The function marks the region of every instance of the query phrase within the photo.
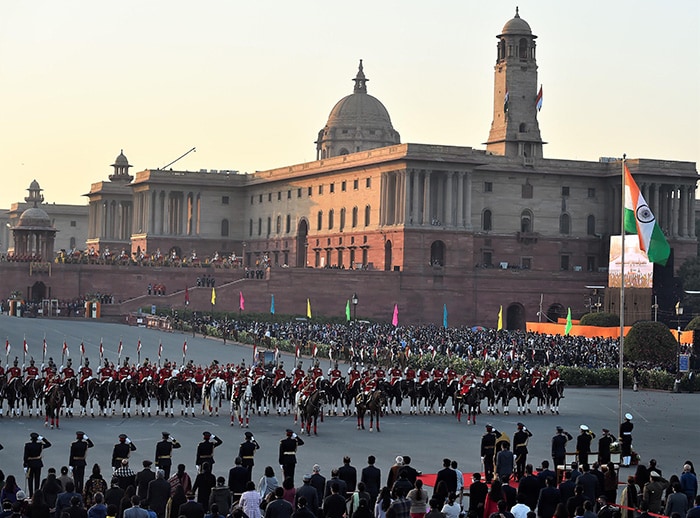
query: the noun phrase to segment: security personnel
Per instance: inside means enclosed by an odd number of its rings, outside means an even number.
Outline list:
[[[242,459],[242,466],[248,470],[248,481],[252,480],[252,472],[254,464],[254,458],[255,450],[260,448],[259,444],[255,440],[253,434],[249,431],[245,431],[245,441],[240,444],[238,456]]]
[[[591,441],[596,437],[595,433],[591,431],[587,425],[583,424],[580,427],[580,433],[577,437],[576,446],[576,450],[578,454],[579,465],[588,464],[588,456],[591,451]]]
[[[482,436],[480,452],[481,458],[483,464],[486,481],[487,483],[491,483],[494,473],[494,468],[495,448],[497,439],[501,436],[501,433],[490,424],[486,424],[486,433]]]
[[[155,463],[158,468],[164,470],[164,476],[166,480],[170,477],[170,472],[172,464],[172,450],[182,447],[180,443],[172,437],[170,436],[169,432],[162,432],[162,440],[156,444],[155,457]]]
[[[203,433],[203,441],[200,442],[197,448],[196,457],[196,461],[195,463],[199,472],[201,469],[202,462],[208,462],[212,468],[215,461],[213,456],[214,448],[224,443],[221,439],[207,431],[203,432]]]
[[[632,422],[633,416],[629,413],[625,413],[625,421],[620,426],[620,432],[619,437],[620,441],[622,466],[626,467],[630,466],[631,461],[632,443],[632,431],[634,426]]]
[[[284,479],[290,477],[294,483],[294,476],[295,466],[297,462],[296,455],[297,447],[303,445],[304,441],[295,434],[292,429],[287,429],[285,438],[280,440],[279,451],[279,463],[282,467],[283,471]]]
[[[30,442],[26,443],[24,449],[23,464],[28,482],[29,497],[31,498],[35,490],[39,488],[41,477],[41,469],[43,465],[42,457],[43,449],[51,447],[51,443],[46,439],[35,432],[30,433]]]
[[[84,482],[84,476],[86,464],[86,456],[88,448],[92,448],[94,444],[81,430],[76,433],[76,440],[71,444],[69,458],[69,465],[72,469],[76,492],[81,493],[83,492]]]
[[[529,438],[532,437],[532,433],[523,425],[525,424],[519,422],[517,425],[517,430],[513,436],[513,451],[515,455],[516,469],[516,475],[518,482],[524,475],[527,458],[528,450],[527,446]]]
[[[122,460],[129,458],[131,451],[135,451],[136,447],[128,437],[126,434],[119,434],[119,442],[114,446],[113,451],[111,465],[116,470],[122,466]]]

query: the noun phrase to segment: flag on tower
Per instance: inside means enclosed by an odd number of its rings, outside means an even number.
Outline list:
[[[665,265],[670,255],[670,247],[652,212],[632,176],[626,164],[623,163],[625,182],[625,195],[624,226],[623,231],[638,235],[639,241],[639,248],[645,252],[650,262]]]
[[[509,92],[507,89],[504,98],[504,105],[503,110],[504,108],[504,113],[507,113],[509,109]]]
[[[540,88],[536,98],[536,108],[538,112],[541,111],[543,102],[543,89],[541,85]]]

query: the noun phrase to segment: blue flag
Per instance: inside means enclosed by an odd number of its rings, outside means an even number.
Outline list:
[[[274,294],[271,294],[271,299],[270,312],[273,316],[275,313],[275,307]]]
[[[444,304],[443,307],[443,327],[446,328],[448,327],[448,312],[446,304]]]

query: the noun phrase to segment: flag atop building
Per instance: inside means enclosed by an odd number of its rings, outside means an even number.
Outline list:
[[[536,98],[536,108],[538,112],[541,111],[543,102],[543,89],[541,85],[540,88]]]
[[[625,191],[624,198],[625,207],[624,214],[624,231],[638,235],[640,249],[646,253],[650,262],[665,265],[670,255],[670,247],[652,212],[628,169],[627,164],[623,162]]]

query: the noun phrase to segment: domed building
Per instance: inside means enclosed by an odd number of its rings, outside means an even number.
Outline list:
[[[327,122],[323,129],[318,132],[317,148],[317,160],[378,148],[400,143],[400,134],[393,128],[388,111],[380,101],[367,93],[367,79],[364,74],[362,60],[360,60],[358,72],[353,80],[355,84],[353,93],[341,99],[332,109]]]
[[[28,188],[29,194],[24,200],[33,206],[23,211],[16,225],[11,226],[14,244],[14,257],[20,260],[42,261],[49,262],[53,260],[54,241],[57,230],[54,226],[48,214],[39,206],[44,200],[39,183],[34,179]]]

